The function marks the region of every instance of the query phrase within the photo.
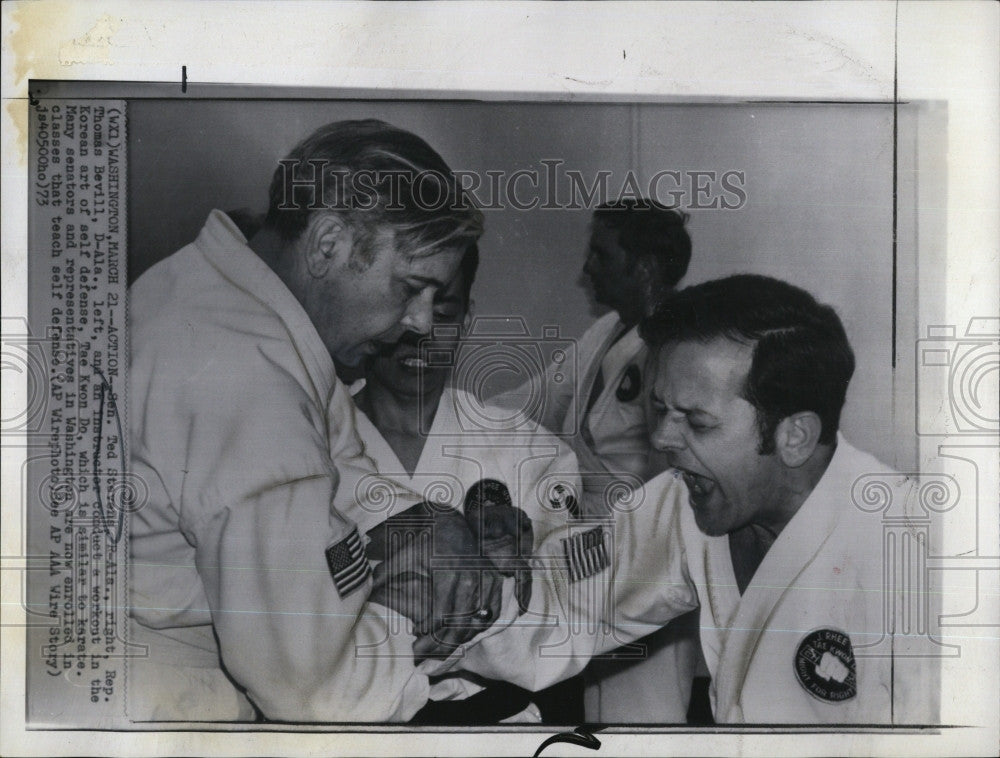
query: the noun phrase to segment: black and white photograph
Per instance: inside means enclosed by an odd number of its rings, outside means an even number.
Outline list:
[[[3,754],[409,754],[432,755],[740,754],[979,755],[998,747],[998,479],[1000,364],[997,99],[997,8],[986,3],[392,3],[205,3],[125,5],[96,3],[54,20],[43,1],[4,8],[4,103],[13,125],[4,138]],[[282,11],[302,12],[284,44],[266,47]],[[976,29],[977,56],[939,33]],[[497,42],[501,34],[526,45],[516,56]]]

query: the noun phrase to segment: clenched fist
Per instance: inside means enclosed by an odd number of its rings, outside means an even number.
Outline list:
[[[503,578],[489,559],[482,556],[478,538],[463,515],[453,509],[421,503],[369,530],[368,557],[382,562],[375,568],[371,601],[384,605],[411,619],[418,639],[413,648],[418,661],[428,657],[442,658],[490,626],[500,613]]]

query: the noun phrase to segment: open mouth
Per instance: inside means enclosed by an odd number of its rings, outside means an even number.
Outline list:
[[[716,485],[714,480],[679,467],[675,467],[680,474],[688,489],[690,501],[692,506],[697,507],[703,506],[714,490]]]
[[[418,356],[408,356],[399,360],[400,364],[408,368],[418,370],[424,369],[428,366],[427,361]]]

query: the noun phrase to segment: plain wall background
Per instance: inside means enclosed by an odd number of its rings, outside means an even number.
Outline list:
[[[893,137],[891,104],[726,104],[700,105],[390,101],[243,101],[132,100],[129,105],[129,255],[132,276],[194,239],[211,208],[265,210],[267,189],[276,164],[296,142],[321,124],[347,118],[380,118],[423,136],[454,169],[485,171],[543,170],[541,159],[555,159],[592,181],[599,170],[611,170],[610,193],[615,197],[627,170],[636,171],[643,187],[657,171],[742,171],[747,203],[737,210],[690,210],[694,256],[684,285],[746,270],[773,275],[804,287],[839,311],[859,361],[841,426],[850,440],[890,464],[902,465],[893,417],[892,329]],[[480,243],[482,261],[474,291],[477,315],[522,316],[535,337],[545,325],[559,325],[563,337],[578,338],[598,314],[580,277],[591,214],[588,210],[519,210],[486,210],[487,231]]]

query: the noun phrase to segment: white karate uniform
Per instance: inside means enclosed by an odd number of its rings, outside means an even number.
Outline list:
[[[697,629],[698,619],[694,611],[637,641],[644,649],[639,658],[619,660],[593,660],[585,671],[584,709],[587,721],[597,723],[666,724],[685,723],[692,694],[693,681],[698,671],[700,658]]]
[[[657,490],[657,502],[649,502],[642,488],[618,501],[615,510],[601,516],[599,508],[586,504],[579,519],[564,515],[537,546],[531,561],[533,569],[532,597],[526,613],[496,633],[484,635],[468,646],[456,666],[488,678],[504,680],[535,692],[581,672],[592,659],[654,632],[676,616],[695,607],[685,586],[664,604],[664,588],[659,580],[666,570],[663,549],[675,512],[688,496],[682,481],[674,480]],[[632,611],[620,621],[617,605],[624,601]],[[632,646],[628,652],[641,657],[643,650]]]
[[[643,481],[648,473],[650,449],[643,394],[649,392],[644,380],[648,348],[635,327],[627,328],[614,310],[598,319],[576,342],[576,382],[556,381],[556,374],[566,374],[565,364],[550,364],[543,375],[540,423],[566,437],[572,444],[584,471],[617,474],[633,484]],[[675,626],[651,632],[640,658],[622,661],[600,660],[588,669],[584,711],[589,722],[685,723],[693,679],[699,662],[697,634],[688,627]],[[504,407],[518,408],[527,404],[529,383],[496,398]],[[602,488],[605,477],[585,477],[588,487]],[[604,384],[588,410],[588,405],[600,372]]]
[[[648,350],[636,327],[627,330],[614,312],[601,318],[583,335],[578,344],[581,367],[580,376],[581,382],[577,397],[578,408],[583,414],[581,425],[582,435],[607,470],[613,473],[625,472],[644,479],[649,451],[649,434],[644,412],[643,377]],[[586,408],[597,378],[599,368],[604,384],[588,412]]]
[[[566,524],[566,514],[549,503],[547,495],[557,483],[579,493],[580,477],[575,455],[567,445],[544,429],[513,433],[497,432],[469,422],[470,414],[462,412],[462,408],[483,407],[481,403],[466,391],[449,386],[444,389],[421,455],[412,476],[406,470],[391,447],[364,413],[355,410],[357,432],[362,442],[365,456],[373,461],[381,477],[400,483],[401,487],[440,503],[447,502],[457,509],[462,510],[466,490],[481,479],[492,478],[507,484],[513,504],[525,511],[532,521],[535,548],[555,528]],[[492,417],[487,406],[483,416]]]
[[[712,678],[710,698],[717,723],[910,725],[937,723],[940,691],[937,660],[926,651],[926,638],[887,626],[888,609],[915,608],[928,601],[920,582],[888,588],[883,584],[896,560],[885,546],[915,551],[904,573],[919,570],[919,524],[897,514],[916,511],[911,481],[840,439],[834,457],[816,487],[770,548],[742,597],[737,588],[727,536],[708,537],[697,528],[682,480],[669,471],[648,483],[635,508],[614,513],[609,566],[580,582],[566,581],[564,572],[550,571],[535,586],[530,611],[553,614],[560,622],[557,627],[517,623],[467,649],[462,667],[493,678],[505,678],[531,690],[576,673],[587,660],[622,643],[641,638],[682,613],[700,606],[702,648]],[[866,500],[854,488],[866,475],[882,474],[874,491],[898,505],[893,522],[857,506]],[[555,557],[553,539],[541,548]],[[886,539],[886,530],[907,531]]]
[[[598,458],[605,469],[614,473],[624,472],[642,478],[646,472],[649,443],[642,396],[642,376],[648,351],[636,328],[628,329],[620,320],[616,312],[611,312],[597,320],[576,342],[576,365],[574,381],[557,381],[556,376],[568,373],[565,363],[554,363],[546,367],[542,380],[543,397],[537,421],[546,428],[573,441],[578,453],[582,443]],[[504,407],[525,407],[530,397],[530,383],[526,383],[493,399]],[[599,372],[603,375],[604,386],[587,413],[587,405]],[[620,388],[627,401],[617,398]],[[635,387],[635,377],[640,379]]]
[[[357,508],[354,483],[370,471],[352,423],[353,404],[336,376],[332,359],[301,305],[268,266],[247,247],[245,239],[226,215],[214,210],[195,242],[148,270],[130,292],[131,346],[129,413],[132,470],[148,489],[148,497],[130,517],[132,642],[148,651],[129,660],[129,716],[135,720],[238,720],[255,718],[247,696],[270,719],[305,721],[407,720],[425,703],[428,692],[427,677],[414,668],[408,624],[389,609],[365,602],[370,590],[366,559],[351,536],[392,514]],[[336,581],[324,551],[338,545],[346,572]],[[418,498],[397,490],[399,510]],[[342,514],[350,502],[355,524]],[[381,654],[358,655],[361,645]]]
[[[921,602],[919,586],[887,593],[883,583],[888,556],[884,554],[882,514],[862,511],[852,490],[861,477],[888,471],[876,459],[851,447],[841,438],[830,464],[816,487],[770,548],[742,597],[737,588],[727,536],[709,538],[697,528],[690,505],[678,506],[674,474],[668,471],[647,485],[650,509],[626,527],[666,536],[659,563],[651,556],[647,573],[660,597],[618,586],[614,625],[622,631],[646,624],[656,625],[693,604],[700,603],[702,648],[712,677],[710,696],[717,723],[933,724],[937,721],[939,691],[936,661],[930,657],[905,655],[915,640],[885,627],[886,610],[894,603],[912,607]],[[882,479],[893,501],[913,507],[911,480],[889,472]],[[672,513],[672,524],[661,521]]]
[[[558,484],[574,492],[580,492],[580,478],[575,456],[567,445],[543,429],[512,434],[485,428],[475,423],[475,416],[464,409],[476,408],[486,419],[500,416],[464,390],[449,386],[444,389],[418,462],[412,475],[408,473],[387,441],[364,413],[356,411],[356,426],[366,457],[372,460],[381,476],[438,503],[447,503],[461,512],[466,491],[477,482],[486,478],[498,480],[507,485],[513,505],[520,507],[532,521],[534,550],[567,522],[567,513],[549,503],[548,493]],[[430,700],[462,699],[482,690],[483,686],[469,677],[455,676],[438,681],[431,687]],[[464,646],[444,664],[428,661],[421,668],[428,673],[451,670],[464,654]],[[532,705],[521,721],[540,720],[537,709]],[[500,625],[482,635],[488,637],[501,631]],[[504,611],[516,616],[516,608],[507,604]]]

